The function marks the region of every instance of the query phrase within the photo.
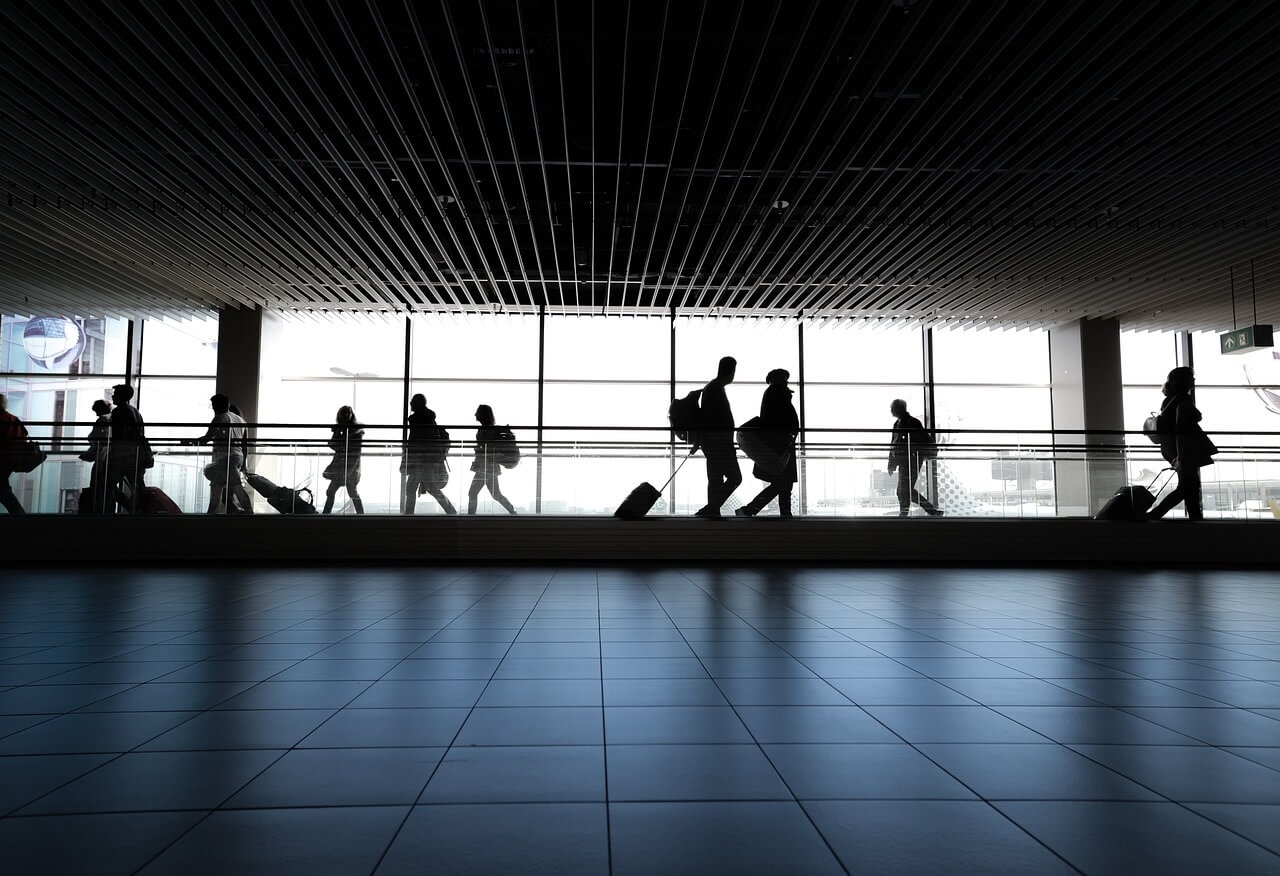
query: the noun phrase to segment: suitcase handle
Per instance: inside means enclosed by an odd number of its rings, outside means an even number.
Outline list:
[[[686,462],[695,454],[698,448],[694,447],[681,461],[671,475],[658,490],[659,494],[663,493],[683,467]]]
[[[1175,472],[1175,469],[1171,466],[1159,470],[1148,486],[1153,496],[1158,496],[1159,492],[1172,483],[1172,473],[1166,482],[1161,486],[1157,488],[1156,485],[1165,474]]]

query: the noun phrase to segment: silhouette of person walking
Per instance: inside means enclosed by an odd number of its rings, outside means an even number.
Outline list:
[[[1148,515],[1150,519],[1159,519],[1181,501],[1184,505],[1187,520],[1203,520],[1200,468],[1214,463],[1212,457],[1217,451],[1216,447],[1200,426],[1202,415],[1193,402],[1191,394],[1194,390],[1194,373],[1192,367],[1182,366],[1170,371],[1162,388],[1165,397],[1157,421],[1161,454],[1177,472],[1178,485],[1153,507]]]
[[[210,482],[210,495],[207,513],[214,515],[225,500],[227,513],[252,513],[252,501],[241,479],[241,472],[245,465],[246,437],[246,426],[244,418],[231,410],[230,398],[218,392],[209,399],[214,415],[206,432],[198,438],[184,439],[182,443],[190,445],[211,444],[211,460],[204,471]]]
[[[705,386],[700,397],[699,442],[705,455],[708,481],[707,504],[695,512],[694,516],[711,519],[720,519],[723,505],[742,482],[742,475],[737,459],[733,435],[735,422],[726,392],[727,385],[733,382],[736,372],[736,359],[727,355],[720,360],[716,377]]]
[[[364,507],[357,489],[361,474],[361,456],[364,433],[351,406],[344,405],[338,409],[328,446],[334,453],[333,458],[323,471],[323,477],[330,480],[322,513],[331,514],[338,488],[345,487],[356,513],[364,514]]]
[[[779,516],[792,517],[791,502],[792,486],[798,479],[795,446],[796,437],[799,432],[799,418],[791,400],[793,392],[787,385],[790,373],[784,369],[773,369],[766,377],[767,386],[762,397],[759,421],[760,435],[775,455],[776,464],[768,467],[756,462],[753,468],[753,476],[769,484],[749,502],[735,511],[737,516],[755,516],[776,497],[778,501]]]
[[[916,490],[915,485],[924,459],[931,455],[936,446],[920,421],[909,413],[906,401],[895,398],[891,403],[890,411],[895,418],[888,458],[888,473],[898,472],[897,495],[899,506],[899,517],[909,517],[911,502],[917,503],[929,516],[942,516],[944,512],[937,508]]]
[[[111,403],[104,399],[96,399],[91,406],[97,417],[87,437],[88,449],[79,455],[80,460],[91,463],[89,488],[81,494],[81,513],[101,513],[107,489],[106,479],[108,466]]]
[[[437,424],[435,412],[427,407],[425,396],[419,392],[410,398],[410,413],[407,419],[408,431],[400,470],[404,476],[402,500],[402,513],[414,514],[417,494],[430,493],[447,515],[457,514],[456,509],[442,490],[448,481],[447,455],[449,444],[448,433]]]
[[[494,499],[511,514],[517,514],[512,504],[502,493],[498,484],[501,468],[498,455],[492,447],[499,437],[501,430],[496,426],[493,411],[489,405],[482,404],[477,407],[475,418],[481,424],[476,434],[475,443],[475,457],[469,469],[474,473],[473,480],[468,492],[468,514],[475,514],[477,510],[478,498],[481,488],[487,488]]]
[[[113,385],[112,402],[115,406],[110,415],[110,442],[106,482],[104,495],[100,496],[105,514],[114,514],[118,501],[128,513],[137,513],[139,495],[143,487],[143,474],[150,462],[150,447],[145,436],[145,425],[139,410],[130,403],[134,395],[134,389],[127,384]]]
[[[28,432],[18,417],[8,411],[8,396],[0,392],[0,506],[4,507],[9,514],[24,514],[25,510],[11,487],[9,480],[17,465],[17,461],[28,438]]]

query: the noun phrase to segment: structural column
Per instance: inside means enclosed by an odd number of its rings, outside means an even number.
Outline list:
[[[216,391],[226,395],[238,406],[246,420],[252,423],[261,421],[259,399],[262,370],[264,312],[260,309],[223,307],[219,313]]]
[[[1119,321],[1085,319],[1055,327],[1049,331],[1052,418],[1055,435],[1055,480],[1059,516],[1092,516],[1125,481],[1124,440],[1123,405]]]

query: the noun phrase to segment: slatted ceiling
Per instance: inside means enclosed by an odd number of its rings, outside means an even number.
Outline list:
[[[14,0],[0,10],[0,312],[179,316],[248,305],[292,312],[470,312],[683,313],[968,326],[1039,327],[1087,317],[1113,317],[1133,329],[1230,328],[1229,269],[1237,270],[1237,302],[1252,301],[1247,264],[1256,259],[1258,320],[1280,323],[1280,8],[1274,3],[879,2],[847,3],[617,2],[209,3],[60,5]]]

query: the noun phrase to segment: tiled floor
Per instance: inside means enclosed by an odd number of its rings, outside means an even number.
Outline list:
[[[4,873],[435,873],[568,874],[1029,873],[1280,873],[1280,573],[869,569],[512,569],[508,568],[7,572],[0,586],[0,851]]]

